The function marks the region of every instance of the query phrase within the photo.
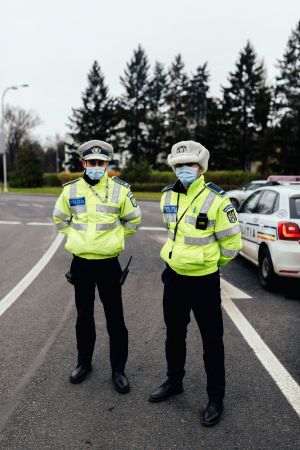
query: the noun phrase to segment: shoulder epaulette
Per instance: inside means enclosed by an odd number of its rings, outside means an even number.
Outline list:
[[[215,193],[221,196],[225,196],[226,194],[226,192],[220,187],[212,182],[207,182],[209,183],[206,183],[207,188],[208,188]]]
[[[113,178],[112,176],[112,180],[117,183],[124,186],[125,187],[130,189],[130,184],[116,176],[114,176]]]
[[[175,183],[173,183],[171,184],[166,186],[160,191],[163,193],[165,192],[173,189]]]
[[[63,184],[62,186],[64,187],[70,184],[72,184],[78,182],[81,178],[80,176],[79,178],[72,180]]]

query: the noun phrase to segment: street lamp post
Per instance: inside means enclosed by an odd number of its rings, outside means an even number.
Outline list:
[[[5,127],[5,106],[4,99],[6,95],[9,90],[16,90],[20,88],[24,88],[30,86],[27,84],[21,84],[23,85],[11,86],[5,88],[2,94],[1,99],[1,137],[2,147],[3,155],[2,153],[3,161],[3,190],[4,192],[8,192],[7,183],[7,170],[6,149]]]

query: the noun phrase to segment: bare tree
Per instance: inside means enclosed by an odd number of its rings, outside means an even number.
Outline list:
[[[27,111],[19,107],[7,106],[4,115],[5,121],[5,125],[7,140],[8,164],[10,170],[14,168],[18,151],[20,147],[26,139],[30,139],[30,134],[32,130],[36,127],[42,123],[38,115],[32,111]]]

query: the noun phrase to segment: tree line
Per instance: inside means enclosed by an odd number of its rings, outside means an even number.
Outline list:
[[[249,170],[252,162],[259,161],[261,173],[273,170],[278,172],[293,173],[300,164],[300,20],[289,36],[284,54],[278,62],[276,79],[273,85],[268,82],[264,62],[259,59],[250,41],[240,51],[233,69],[229,74],[226,85],[221,87],[221,95],[217,97],[210,95],[210,76],[208,62],[201,63],[189,77],[182,57],[179,53],[168,68],[158,61],[151,69],[146,52],[140,44],[135,50],[120,79],[122,87],[122,94],[116,98],[111,95],[98,61],[94,62],[87,76],[87,86],[82,95],[82,105],[78,108],[73,108],[68,123],[69,133],[74,143],[69,145],[71,170],[78,170],[78,157],[74,151],[80,143],[93,138],[99,138],[111,142],[119,153],[128,149],[134,161],[146,160],[154,167],[162,167],[161,162],[174,142],[191,139],[202,142],[211,152],[211,169],[236,169]]]

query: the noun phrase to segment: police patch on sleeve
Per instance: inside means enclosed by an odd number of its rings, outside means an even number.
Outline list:
[[[70,206],[73,207],[71,206],[76,206],[85,205],[86,201],[85,203],[85,197],[78,197],[76,198],[70,198],[69,201]]]
[[[173,205],[165,205],[163,208],[163,213],[166,214],[176,214],[177,212],[177,206]]]
[[[130,200],[131,203],[133,207],[137,207],[137,203],[134,197],[132,192],[130,190],[127,195]]]
[[[238,219],[237,220],[237,216],[235,210],[232,205],[227,205],[230,206],[230,210],[227,206],[224,210],[224,212],[226,212],[228,219],[230,223],[236,223]]]

